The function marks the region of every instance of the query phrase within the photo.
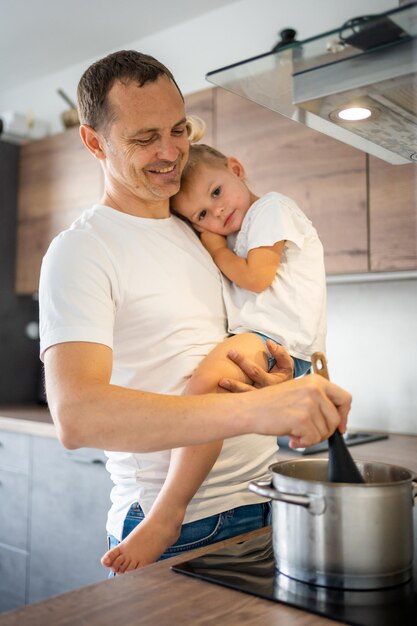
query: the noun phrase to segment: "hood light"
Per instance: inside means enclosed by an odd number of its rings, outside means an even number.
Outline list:
[[[339,111],[337,114],[339,118],[345,121],[357,121],[369,118],[372,114],[372,111],[370,109],[361,107],[354,107],[350,108],[347,108]]]
[[[379,111],[376,107],[364,106],[343,106],[336,109],[329,114],[330,119],[334,122],[356,122],[364,120],[374,119],[379,116]]]

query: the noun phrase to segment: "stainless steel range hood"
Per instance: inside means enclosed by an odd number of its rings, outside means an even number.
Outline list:
[[[393,164],[417,163],[417,1],[374,17],[367,16],[363,21],[344,25],[339,29],[322,34],[316,37],[284,46],[276,52],[271,52],[210,72],[206,76],[208,81],[246,98]],[[338,117],[340,110],[354,106],[369,109],[370,118],[359,121],[344,121]]]

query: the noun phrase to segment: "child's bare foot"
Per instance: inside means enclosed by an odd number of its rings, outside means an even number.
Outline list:
[[[102,565],[109,568],[116,574],[121,574],[144,566],[155,562],[179,537],[181,530],[181,522],[173,525],[172,520],[160,520],[154,519],[151,515],[143,520],[122,542],[105,553],[101,560]]]

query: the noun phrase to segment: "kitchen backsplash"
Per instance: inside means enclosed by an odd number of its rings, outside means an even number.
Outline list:
[[[333,381],[348,389],[354,395],[349,425],[353,429],[368,429],[402,433],[417,433],[417,279],[408,280],[346,284],[332,284],[328,286],[328,333],[327,350],[330,374]]]

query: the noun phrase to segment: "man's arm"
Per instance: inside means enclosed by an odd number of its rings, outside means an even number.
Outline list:
[[[113,353],[105,345],[83,342],[72,342],[52,346],[45,352],[45,369],[48,403],[62,443],[66,448],[91,447],[121,451],[146,452],[198,444],[250,433],[269,435],[290,435],[296,447],[312,445],[328,437],[340,424],[346,424],[351,400],[350,394],[321,377],[314,375],[258,390],[252,393],[187,396],[162,395],[129,389],[109,384]]]

